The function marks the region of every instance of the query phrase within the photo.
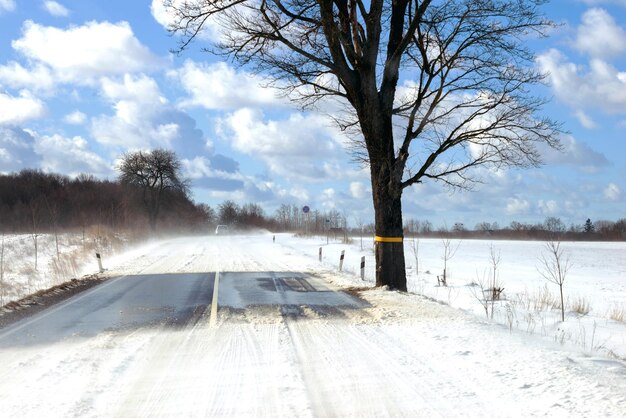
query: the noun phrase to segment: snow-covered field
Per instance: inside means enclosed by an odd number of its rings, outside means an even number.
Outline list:
[[[86,232],[68,233],[62,233],[57,236],[50,234],[21,234],[3,235],[0,239],[0,306],[28,295],[90,273],[98,272],[97,262],[95,256],[95,252],[105,252],[110,254],[122,246],[122,241],[118,238],[104,230],[95,228]]]
[[[526,313],[517,297],[545,285],[534,265],[542,243],[493,242],[502,254],[501,277],[507,298],[499,302],[494,322],[487,319],[480,304],[467,285],[488,266],[489,242],[463,241],[449,264],[449,288],[437,287],[436,277],[442,268],[440,240],[420,240],[419,273],[410,272],[410,288],[446,303],[441,303],[416,295],[374,289],[361,291],[358,305],[340,302],[336,287],[363,285],[358,275],[361,243],[326,245],[325,238],[295,238],[290,235],[259,234],[246,236],[178,238],[150,243],[105,260],[106,273],[116,278],[0,332],[0,416],[493,416],[626,416],[626,365],[624,361],[624,324],[608,318],[605,309],[624,302],[624,244],[568,244],[575,265],[566,282],[566,295],[587,297],[592,310],[582,318],[569,312],[563,333],[575,330],[586,335],[584,346],[576,335],[559,337],[557,316],[554,310],[527,311],[538,319],[533,330],[524,323]],[[202,279],[197,273],[220,272],[216,325],[210,326],[210,304],[194,320],[176,328],[164,323],[147,325],[128,323],[130,314],[155,319],[180,312],[180,307],[211,289],[177,282]],[[307,278],[315,303],[306,303],[306,294],[264,283],[281,278]],[[364,243],[368,286],[374,276],[371,244]],[[343,273],[337,271],[341,248],[347,252]],[[589,319],[596,324],[596,334],[582,332]],[[407,248],[407,265],[415,265]],[[324,256],[322,263],[317,260],[320,245]],[[506,311],[516,313],[509,325]],[[250,280],[263,284],[251,290]],[[186,288],[195,290],[187,295],[181,292]]]
[[[437,276],[443,275],[444,239],[422,239],[416,242],[411,239],[404,241],[409,291],[423,295],[486,318],[480,287],[472,286],[491,274],[490,248],[499,256],[501,261],[497,269],[499,286],[505,289],[500,300],[494,304],[493,320],[510,328],[548,337],[568,345],[573,345],[589,354],[596,354],[626,360],[626,242],[565,242],[561,245],[572,266],[564,281],[564,293],[566,309],[566,321],[562,324],[560,316],[559,288],[541,275],[541,257],[546,255],[544,241],[530,241],[450,240],[450,248],[456,253],[447,263],[448,287],[438,286]],[[349,246],[330,240],[328,246],[326,237],[295,239],[284,237],[284,245],[317,258],[321,246],[324,266],[338,268],[341,250],[345,251],[344,270],[355,274],[345,276],[354,286],[360,279],[360,257],[366,256],[365,281],[371,285],[375,280],[375,264],[372,238],[364,238],[361,251],[361,241],[357,236]],[[581,303],[590,311],[584,315],[576,311]],[[414,249],[417,245],[418,273],[415,269],[416,263]]]

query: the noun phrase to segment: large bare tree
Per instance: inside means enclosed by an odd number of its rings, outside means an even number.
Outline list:
[[[182,36],[177,52],[183,51],[207,26],[221,25],[222,33],[213,50],[227,55],[242,65],[268,77],[274,86],[284,89],[305,106],[332,99],[345,105],[344,111],[330,116],[343,128],[357,130],[363,159],[369,164],[375,211],[377,284],[406,291],[401,199],[404,188],[429,180],[436,180],[450,186],[467,188],[479,179],[480,167],[533,166],[540,164],[539,143],[558,148],[559,124],[539,115],[543,101],[528,90],[543,79],[534,68],[533,55],[526,45],[533,36],[543,36],[552,25],[540,12],[541,0],[170,0],[163,2],[172,17],[171,31]]]
[[[181,162],[173,151],[162,149],[156,149],[147,152],[141,151],[131,152],[124,155],[118,167],[120,174],[119,178],[122,183],[136,187],[141,191],[142,200],[148,215],[149,222],[152,232],[156,230],[158,216],[165,195],[170,192],[175,192],[187,194],[188,190],[188,184],[181,174]]]

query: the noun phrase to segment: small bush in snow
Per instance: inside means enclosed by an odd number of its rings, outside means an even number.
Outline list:
[[[572,303],[571,308],[572,311],[581,315],[586,315],[591,311],[591,307],[589,301],[583,297],[579,297]]]
[[[626,305],[614,305],[609,311],[608,315],[610,319],[614,320],[619,322],[626,323]]]

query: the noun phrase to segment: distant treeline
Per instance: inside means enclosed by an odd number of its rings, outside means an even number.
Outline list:
[[[117,181],[101,180],[89,175],[79,175],[76,179],[61,175],[45,173],[37,170],[24,170],[20,172],[0,176],[0,231],[7,233],[32,232],[51,232],[57,230],[77,229],[93,225],[103,225],[114,230],[147,228],[147,221],[142,201],[141,191],[131,186],[125,185]],[[160,230],[179,229],[196,230],[198,226],[206,226],[208,219],[204,206],[194,204],[184,193],[166,192],[159,218]]]
[[[555,239],[567,241],[621,241],[626,240],[626,217],[616,221],[604,220],[593,221],[589,218],[578,224],[566,225],[559,217],[547,217],[543,222],[535,223],[524,223],[513,221],[507,226],[501,226],[497,223],[481,222],[471,228],[466,227],[463,223],[456,223],[449,228],[443,227],[435,229],[431,222],[411,219],[405,222],[405,237],[413,236],[458,238],[540,240],[551,240]]]
[[[80,175],[75,178],[33,170],[24,170],[20,172],[0,176],[0,231],[7,233],[34,233],[83,228],[99,224],[114,230],[149,230],[148,221],[142,199],[141,190],[117,181],[101,180],[89,175]],[[267,215],[262,207],[255,203],[239,204],[231,200],[227,200],[213,208],[205,204],[195,204],[185,193],[168,191],[164,197],[158,220],[159,231],[192,231],[200,233],[212,232],[216,225],[223,224],[235,229],[245,230],[255,228],[278,232],[284,231],[314,234],[331,234],[336,236],[374,235],[373,223],[356,218],[349,219],[349,213],[335,210],[324,211],[312,210],[305,214],[301,206],[283,204],[271,215]],[[615,221],[586,219],[579,224],[567,225],[556,217],[548,217],[542,223],[530,224],[514,221],[504,227],[496,223],[482,222],[470,228],[459,222],[449,227],[435,227],[429,220],[406,219],[404,230],[405,237],[435,237],[499,239],[526,239],[541,240],[558,238],[564,240],[626,240],[626,218]]]

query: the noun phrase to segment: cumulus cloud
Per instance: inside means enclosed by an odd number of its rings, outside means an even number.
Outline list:
[[[18,79],[22,85],[40,85],[36,78],[47,71],[51,74],[44,75],[46,79],[52,78],[57,82],[92,84],[100,77],[135,72],[158,67],[163,64],[163,60],[156,56],[136,38],[128,22],[113,23],[92,21],[80,26],[72,26],[67,29],[45,26],[27,20],[22,26],[22,37],[12,42],[12,47],[31,62],[32,67],[26,69],[13,62],[0,68],[0,82],[9,82],[11,70],[18,70],[20,74]]]
[[[550,200],[546,201],[542,200],[539,200],[538,204],[538,208],[539,212],[540,213],[547,216],[550,215],[555,215],[559,213],[559,207],[558,203],[554,200]]]
[[[580,110],[579,110],[575,112],[576,119],[577,118],[582,126],[588,129],[593,129],[597,127],[596,123],[594,122],[592,118],[587,115],[584,111]]]
[[[82,112],[81,112],[77,110],[75,111],[70,113],[65,116],[63,120],[65,122],[69,124],[75,125],[79,125],[83,124],[86,120],[86,115]]]
[[[44,9],[53,16],[60,17],[67,17],[69,14],[69,10],[58,2],[50,0],[46,0],[43,4]]]
[[[185,107],[198,106],[210,109],[237,109],[243,107],[252,107],[273,106],[281,105],[273,89],[261,87],[262,82],[259,78],[247,73],[235,70],[226,63],[222,62],[212,64],[196,63],[188,59],[181,68],[169,72],[168,75],[178,80],[186,92],[190,94],[189,98],[181,101],[181,106]]]
[[[517,215],[528,214],[530,207],[530,203],[526,199],[516,198],[508,198],[505,210],[508,215]]]
[[[25,90],[21,90],[19,97],[16,97],[0,92],[0,125],[16,125],[28,120],[40,118],[45,114],[45,105],[38,99],[33,97],[31,93]]]
[[[357,199],[361,199],[365,197],[366,195],[366,190],[367,192],[365,185],[361,182],[351,182],[350,185],[350,193],[353,198]]]
[[[103,144],[134,149],[149,148],[153,146],[162,147],[172,147],[172,141],[179,136],[178,125],[161,117],[166,109],[167,100],[162,96],[155,80],[144,75],[134,76],[126,74],[121,81],[105,78],[101,82],[101,89],[103,98],[112,103],[115,115],[102,115],[92,119],[92,134],[97,141]]]
[[[219,166],[215,166],[212,157],[201,156],[197,156],[192,159],[182,159],[183,169],[186,174],[193,182],[194,186],[213,190],[226,191],[233,191],[245,188],[245,179],[243,175],[236,170],[232,171],[224,171]],[[222,158],[229,158],[224,156],[218,156]]]
[[[53,74],[49,67],[41,64],[33,64],[30,68],[26,68],[19,63],[12,61],[4,65],[0,65],[0,84],[14,88],[26,88],[34,90],[39,90],[46,91],[50,90],[54,87],[56,82]]]
[[[626,32],[620,27],[616,23],[613,17],[605,10],[597,8],[593,8],[585,12],[582,17],[582,22],[577,31],[577,36],[575,42],[575,47],[580,51],[596,58],[603,58],[620,55],[626,51]]]
[[[16,6],[16,4],[14,0],[0,0],[0,13],[7,11],[10,12],[15,10]]]
[[[542,151],[544,162],[552,164],[570,165],[581,171],[588,173],[592,173],[597,172],[601,169],[611,165],[610,161],[606,157],[605,155],[594,150],[586,144],[578,141],[572,135],[563,135],[561,139],[562,150],[556,150],[546,147]]]
[[[150,7],[151,13],[155,20],[166,29],[170,29],[175,22],[175,16],[171,8],[165,7],[163,0],[153,0]],[[221,30],[215,19],[210,19],[203,25],[203,30],[199,35],[200,38],[210,40],[217,40],[220,38]],[[194,1],[189,2],[189,0],[172,0],[171,3],[173,7],[179,7],[183,5],[183,3],[194,3]]]
[[[604,190],[604,197],[609,200],[614,201],[616,201],[620,199],[622,194],[621,190],[617,185],[613,183],[609,183],[607,187]]]
[[[31,132],[25,130],[17,127],[4,127],[0,125],[0,170],[5,172],[18,171],[23,168],[36,166],[38,159],[34,152],[35,139]]]
[[[68,138],[56,134],[49,136],[47,135],[36,137],[36,142],[34,146],[34,150],[41,158],[40,167],[45,171],[57,173],[61,173],[74,176],[83,173],[90,173],[99,176],[110,176],[114,173],[111,164],[102,159],[99,155],[89,149],[88,142],[80,136]]]
[[[80,136],[69,138],[57,134],[51,135],[41,135],[34,131],[13,127],[0,127],[0,160],[3,171],[18,171],[23,169],[36,167],[45,171],[69,175],[75,175],[86,172],[101,176],[111,176],[113,172],[111,164],[90,149],[88,142]]]
[[[569,62],[563,54],[555,49],[552,49],[543,54],[539,55],[537,61],[542,71],[548,73],[548,78],[556,96],[575,109],[590,108],[599,108],[608,113],[626,113],[626,72],[620,72],[615,67],[600,59],[592,59],[587,67]]]
[[[272,173],[280,175],[290,179],[298,179],[311,181],[322,180],[336,177],[340,169],[337,162],[345,157],[344,150],[340,147],[341,137],[328,124],[327,120],[322,116],[314,114],[305,115],[298,113],[291,114],[287,119],[277,120],[265,120],[263,114],[260,110],[240,109],[220,121],[221,134],[226,140],[230,141],[235,149],[246,154],[253,155],[263,161]]]
[[[177,109],[162,95],[158,85],[154,79],[143,74],[133,75],[127,74],[120,78],[101,78],[101,97],[111,105],[112,114],[102,114],[91,118],[90,132],[93,138],[114,153],[124,152],[130,149],[146,149],[158,147],[172,148],[182,159],[207,153],[206,140],[202,131],[197,128],[195,120],[185,113]]]

